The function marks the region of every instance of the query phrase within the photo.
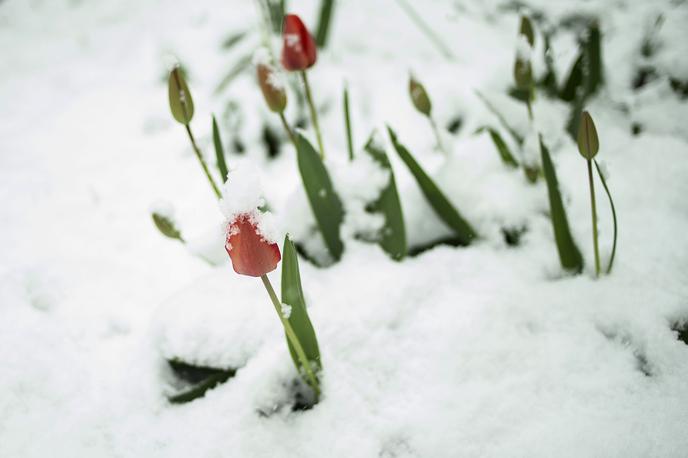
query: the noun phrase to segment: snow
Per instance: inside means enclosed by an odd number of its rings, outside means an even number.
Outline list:
[[[0,3],[0,200],[1,239],[0,276],[0,456],[15,457],[273,457],[582,457],[683,457],[688,446],[688,347],[671,327],[688,319],[687,106],[670,87],[669,77],[686,77],[685,2],[527,2],[554,22],[573,12],[600,16],[607,87],[586,107],[595,119],[601,147],[597,157],[614,172],[610,185],[620,223],[617,257],[612,275],[593,279],[589,193],[585,163],[565,131],[567,106],[536,94],[533,130],[542,134],[552,153],[573,235],[587,263],[583,275],[565,276],[558,264],[544,183],[527,184],[522,171],[505,168],[487,134],[472,134],[480,125],[500,126],[474,91],[484,93],[522,135],[531,130],[525,106],[503,95],[511,84],[518,13],[503,9],[504,2],[426,2],[421,13],[457,57],[446,61],[394,2],[337,2],[328,46],[308,72],[328,154],[326,165],[347,209],[342,260],[322,269],[300,258],[304,294],[322,354],[322,399],[312,410],[292,411],[297,374],[275,309],[257,279],[234,274],[224,249],[225,219],[266,203],[271,211],[261,215],[261,231],[279,242],[286,231],[310,253],[328,256],[300,183],[293,147],[286,141],[275,160],[267,160],[261,137],[265,121],[281,134],[279,120],[267,110],[251,70],[218,94],[214,89],[242,52],[253,53],[258,33],[230,53],[219,49],[227,34],[255,27],[258,11],[237,0],[229,2],[25,2],[10,0]],[[362,209],[390,179],[360,149],[374,128],[392,163],[411,246],[452,234],[435,215],[383,133],[388,123],[482,238],[468,248],[442,245],[399,263],[356,236],[380,224]],[[191,126],[215,176],[210,114],[217,115],[232,172],[219,207],[179,124],[169,115],[165,57],[171,54],[185,66],[196,110]],[[166,399],[172,376],[165,359],[236,369],[236,376],[189,404],[171,405]],[[460,114],[464,124],[458,133],[442,136],[450,155],[437,154],[432,129],[408,99],[408,69],[413,67],[428,90],[440,129]],[[644,25],[660,12],[666,17],[658,31],[657,78],[635,92],[630,84],[639,64]],[[169,201],[187,245],[161,237],[150,219],[153,202]],[[610,255],[612,227],[609,205],[601,187],[596,185],[603,266]],[[576,55],[574,34],[563,32],[552,41],[560,81]],[[344,79],[350,89],[356,160],[349,163],[340,102]],[[311,0],[292,5],[312,29],[320,4]],[[294,90],[298,75],[289,75],[287,119],[292,122],[300,112]],[[527,227],[517,247],[505,243],[502,228]],[[541,52],[532,53],[534,74],[542,74]],[[244,154],[230,152],[235,139],[246,145]],[[280,268],[269,276],[279,293]],[[226,110],[231,102],[239,106],[232,119]],[[633,123],[643,126],[640,135],[632,135]]]
[[[223,186],[221,199],[219,203],[221,212],[225,216],[229,231],[229,225],[238,218],[248,214],[251,223],[255,224],[259,234],[269,243],[281,243],[281,233],[275,223],[271,213],[257,210],[267,204],[262,194],[262,186],[259,172],[255,167],[245,163],[243,166],[229,172],[227,179]]]
[[[516,40],[516,53],[517,59],[525,63],[527,63],[531,61],[533,50],[526,36],[518,33]]]

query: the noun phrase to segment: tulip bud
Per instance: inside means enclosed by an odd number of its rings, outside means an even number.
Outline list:
[[[266,102],[271,111],[278,113],[284,111],[287,103],[287,98],[286,93],[281,81],[279,81],[274,69],[269,64],[259,63],[256,68],[258,81],[262,92]]]
[[[530,62],[517,58],[514,65],[514,78],[518,89],[527,90],[531,89],[532,83],[532,70]]]
[[[225,248],[231,259],[233,267],[236,273],[255,277],[259,277],[273,271],[281,259],[280,251],[277,244],[268,241],[259,233],[257,225],[252,215],[244,213],[236,216],[230,223],[228,228]]]
[[[162,212],[154,211],[153,210],[152,217],[155,225],[160,232],[165,236],[170,238],[179,240],[183,242],[183,239],[180,232],[175,225],[174,221],[172,220],[171,216],[163,214]]]
[[[432,106],[428,95],[423,85],[411,76],[409,82],[409,93],[413,103],[415,107],[418,111],[426,116],[430,116]]]
[[[524,36],[527,40],[531,48],[534,46],[535,37],[531,21],[527,16],[522,16],[520,25],[519,34]]]
[[[192,98],[181,71],[177,65],[170,73],[168,84],[168,91],[170,108],[173,116],[179,123],[189,125],[194,113],[194,107]]]
[[[580,153],[585,159],[590,160],[594,158],[598,152],[599,148],[599,142],[595,126],[592,118],[587,111],[583,111],[581,115],[579,128],[577,138],[578,148]]]
[[[300,71],[309,68],[315,64],[316,60],[316,45],[314,40],[299,17],[297,15],[289,14],[284,16],[283,39],[282,62],[285,69],[289,71]]]

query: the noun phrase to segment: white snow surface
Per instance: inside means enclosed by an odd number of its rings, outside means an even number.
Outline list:
[[[290,385],[298,377],[278,318],[259,280],[234,274],[223,247],[223,219],[265,199],[274,217],[275,234],[287,231],[309,251],[325,251],[299,180],[294,149],[286,143],[277,159],[267,160],[261,141],[263,123],[281,126],[265,106],[251,70],[216,95],[215,88],[241,54],[219,47],[228,34],[257,26],[257,9],[244,1],[161,2],[128,0],[95,2],[6,0],[0,3],[0,241],[0,457],[588,457],[684,457],[688,446],[688,348],[670,327],[688,319],[688,152],[687,103],[672,92],[667,77],[686,77],[686,2],[532,1],[527,4],[555,21],[572,12],[599,15],[607,86],[588,106],[600,137],[600,155],[614,174],[610,183],[620,221],[617,259],[611,276],[593,280],[590,208],[585,164],[565,130],[566,106],[539,95],[533,106],[535,125],[551,149],[574,237],[587,263],[582,276],[564,276],[557,258],[544,182],[528,185],[522,171],[505,168],[487,134],[473,135],[479,125],[499,125],[474,92],[486,93],[521,133],[529,130],[525,107],[503,95],[511,83],[518,15],[501,1],[423,1],[422,14],[457,57],[447,61],[393,1],[337,2],[328,49],[320,50],[309,78],[320,113],[329,168],[347,209],[360,208],[386,180],[362,180],[366,167],[360,148],[371,131],[389,125],[482,237],[468,248],[442,247],[393,263],[378,246],[354,239],[355,230],[344,230],[345,252],[341,261],[323,269],[300,259],[303,289],[322,355],[322,399],[312,410],[290,411]],[[165,76],[171,54],[184,64],[196,109],[191,126],[216,178],[210,120],[216,113],[228,152],[237,128],[247,151],[229,154],[231,200],[222,201],[222,214],[180,126],[169,114]],[[434,214],[385,136],[380,135],[394,169],[411,246],[451,234]],[[235,377],[187,405],[168,404],[170,374],[164,359],[176,357],[199,364],[239,368]],[[456,135],[444,133],[449,158],[436,151],[432,129],[408,99],[406,74],[412,66],[427,89],[439,127],[461,113],[464,125]],[[659,12],[667,18],[656,60],[666,74],[633,93],[630,83],[639,63],[642,32]],[[152,203],[169,200],[189,246],[161,237],[150,219]],[[344,80],[349,85],[357,161],[349,165],[340,99]],[[597,186],[602,262],[605,266],[611,249],[611,216],[605,193]],[[552,42],[560,81],[575,58],[575,40],[565,33]],[[313,31],[320,2],[289,2]],[[528,227],[518,248],[505,245],[501,228]],[[536,76],[543,71],[539,34],[532,65]],[[250,54],[260,40],[257,30],[238,47]],[[288,84],[290,121],[298,112],[293,84]],[[241,105],[239,122],[226,109],[230,102]],[[269,276],[279,293],[280,268]],[[634,121],[644,126],[640,136],[630,134]],[[350,227],[370,227],[367,219]]]

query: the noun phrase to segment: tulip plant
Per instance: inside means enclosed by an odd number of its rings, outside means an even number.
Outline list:
[[[324,160],[325,152],[317,115],[306,71],[316,63],[316,45],[313,38],[299,17],[293,14],[288,14],[284,16],[282,62],[284,69],[291,72],[296,71],[300,73],[304,86],[305,93],[318,143],[320,157]]]
[[[599,141],[596,128],[591,115],[586,111],[582,111],[577,139],[578,148],[582,157],[586,159],[591,202],[592,224],[592,231],[595,266],[595,276],[599,278],[600,272],[600,261],[598,237],[597,222],[597,209],[594,186],[592,164],[594,163],[610,202],[614,223],[614,239],[611,257],[606,272],[610,274],[612,267],[616,249],[617,231],[617,227],[615,209],[605,178],[595,158],[599,149]]]
[[[448,154],[443,145],[438,127],[431,113],[432,107],[431,101],[423,85],[415,79],[412,74],[409,79],[409,94],[413,104],[417,111],[427,117],[431,125],[437,141],[437,148],[445,154]]]
[[[320,387],[317,373],[320,366],[318,351],[315,359],[309,358],[302,343],[303,338],[295,329],[290,320],[293,307],[301,306],[302,319],[308,320],[307,325],[314,341],[315,336],[307,316],[305,308],[302,304],[284,304],[280,302],[270,281],[267,274],[275,270],[281,259],[280,251],[277,244],[267,239],[260,229],[260,213],[257,208],[252,213],[241,213],[232,217],[228,223],[227,228],[225,248],[231,260],[234,271],[239,274],[254,277],[260,277],[273,305],[284,328],[290,352],[295,356],[294,361],[298,370],[303,368],[305,380],[314,391],[317,399],[320,393]],[[285,252],[294,250],[289,239],[285,237]],[[290,286],[301,291],[300,278],[298,284]],[[297,262],[294,254],[291,254],[292,262]],[[283,277],[283,291],[287,286]],[[295,265],[298,273],[298,264]],[[315,346],[317,352],[317,340]]]

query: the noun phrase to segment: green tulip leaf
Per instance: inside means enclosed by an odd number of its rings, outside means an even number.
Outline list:
[[[412,155],[403,145],[398,142],[395,132],[388,126],[388,131],[394,147],[399,156],[411,172],[425,197],[437,215],[456,233],[457,237],[463,245],[469,245],[473,239],[477,238],[477,234],[467,221],[466,221],[425,171],[421,167]]]
[[[343,244],[340,237],[340,229],[344,216],[343,206],[333,187],[330,177],[319,155],[305,137],[299,132],[295,133],[297,149],[297,162],[306,193],[317,224],[331,257],[336,261],[340,260],[343,250]]]
[[[287,319],[304,351],[307,360],[311,363],[311,367],[316,374],[321,368],[321,358],[315,332],[308,315],[302,287],[299,269],[297,251],[293,243],[289,238],[285,237],[283,248],[281,287],[281,302],[290,308]],[[288,346],[292,358],[297,368],[302,372],[302,366],[295,349],[287,337]],[[308,377],[304,377],[305,381],[310,384]]]
[[[378,198],[370,207],[372,211],[383,214],[385,219],[385,224],[382,229],[380,235],[379,244],[383,250],[395,260],[400,260],[405,257],[407,250],[406,234],[402,209],[398,193],[392,168],[388,158],[386,152],[375,144],[372,135],[365,147],[365,151],[377,162],[379,166],[388,171],[390,175],[389,181],[387,185],[382,191]]]
[[[558,182],[556,174],[549,151],[544,144],[540,135],[540,145],[542,164],[547,186],[550,206],[550,216],[552,224],[557,248],[561,265],[565,270],[576,273],[581,272],[583,267],[583,258],[573,239],[568,223],[566,213],[561,196]]]

